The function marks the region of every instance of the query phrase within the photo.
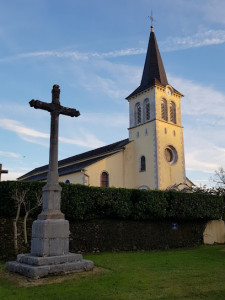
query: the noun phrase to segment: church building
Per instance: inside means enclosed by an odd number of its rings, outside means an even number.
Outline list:
[[[76,183],[92,186],[146,189],[157,189],[164,190],[171,186],[186,183],[184,152],[183,135],[183,129],[181,121],[181,112],[180,99],[184,96],[168,83],[166,74],[158,47],[153,27],[151,25],[151,30],[141,83],[126,99],[129,103],[129,138],[121,141],[61,160],[58,162],[59,182]],[[35,169],[20,177],[19,180],[28,181],[45,181],[47,177],[48,165],[46,165]]]

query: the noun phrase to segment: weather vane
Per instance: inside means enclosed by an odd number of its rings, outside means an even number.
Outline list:
[[[155,21],[153,17],[152,8],[151,10],[151,14],[152,15],[148,16],[151,22],[151,26],[153,26],[153,21]]]

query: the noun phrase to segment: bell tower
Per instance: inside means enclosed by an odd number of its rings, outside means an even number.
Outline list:
[[[133,145],[134,157],[133,166],[135,181],[135,188],[146,189],[159,189],[163,190],[172,185],[186,182],[184,155],[183,134],[183,128],[181,122],[181,116],[180,99],[184,96],[168,83],[166,74],[158,47],[153,26],[151,26],[151,30],[141,83],[139,87],[126,98],[129,102],[129,117],[130,121],[129,128],[129,138]]]

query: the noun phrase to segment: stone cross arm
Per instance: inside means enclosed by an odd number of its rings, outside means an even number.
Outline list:
[[[1,173],[4,174],[2,173],[7,174],[8,174],[8,170],[1,170],[0,174]]]
[[[1,180],[1,174],[7,174],[8,172],[8,170],[2,170],[2,164],[0,164],[0,182]]]
[[[33,107],[36,109],[40,109],[45,110],[49,112],[54,112],[58,114],[66,115],[72,117],[78,117],[80,114],[81,113],[77,110],[72,108],[68,108],[60,105],[60,104],[54,102],[50,103],[43,102],[38,100],[31,100],[29,103],[31,107]]]
[[[3,173],[7,174],[8,172],[8,170],[2,170],[2,164],[0,164],[0,174],[4,174]]]

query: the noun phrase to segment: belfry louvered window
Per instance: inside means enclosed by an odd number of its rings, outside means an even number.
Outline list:
[[[143,121],[149,121],[150,119],[150,104],[149,99],[145,99],[144,104],[144,116],[145,120]]]
[[[176,123],[176,106],[174,102],[170,102],[170,121],[174,123],[175,125]]]
[[[166,121],[168,121],[168,117],[167,106],[167,102],[164,98],[161,103],[161,118]]]
[[[135,108],[135,115],[136,125],[140,124],[142,122],[141,111],[141,107],[140,103],[136,103]]]

